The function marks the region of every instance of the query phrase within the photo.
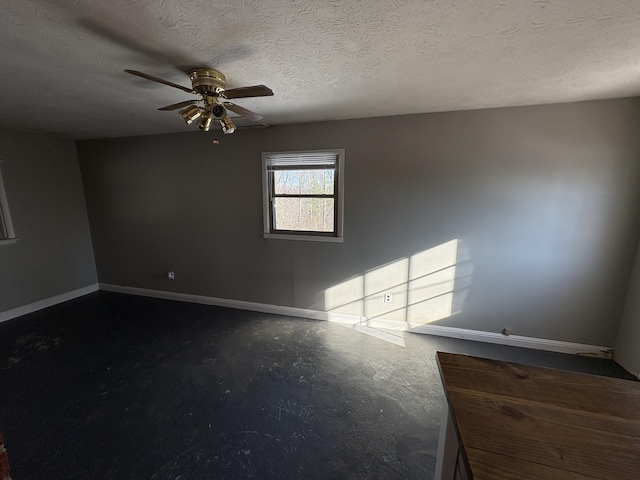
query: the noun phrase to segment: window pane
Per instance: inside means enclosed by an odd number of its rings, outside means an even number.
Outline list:
[[[275,229],[280,230],[290,230],[307,231],[330,232],[334,232],[334,198],[274,198],[274,207]]]
[[[307,170],[302,169],[298,170],[275,170],[274,173],[275,194],[328,194],[332,195],[334,192],[334,184],[335,170],[331,169],[309,169]]]

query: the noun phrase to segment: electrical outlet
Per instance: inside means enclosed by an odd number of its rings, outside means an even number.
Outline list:
[[[168,274],[168,279],[173,280],[175,279],[175,273],[173,271],[169,271]]]
[[[392,294],[388,292],[383,294],[383,302],[386,303],[392,303]]]

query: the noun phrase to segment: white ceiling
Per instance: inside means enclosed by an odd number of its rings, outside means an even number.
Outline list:
[[[273,89],[274,97],[237,100],[238,104],[264,115],[264,122],[275,124],[598,99],[640,95],[640,0],[468,0],[151,0],[1,0],[0,11],[0,126],[83,139],[187,131],[197,129],[184,123],[175,112],[156,111],[158,107],[192,98],[186,92],[122,73],[125,68],[137,70],[190,87],[186,71],[195,66],[214,67],[227,75],[227,89],[263,83]]]

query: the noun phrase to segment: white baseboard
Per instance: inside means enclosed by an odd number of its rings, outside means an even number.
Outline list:
[[[121,286],[100,283],[100,290],[144,296],[232,308],[237,309],[320,320],[387,330],[406,331],[437,336],[447,337],[548,351],[612,359],[613,350],[607,347],[513,335],[465,329],[453,327],[433,325],[425,325],[413,328],[408,328],[402,323],[380,319],[368,319],[364,317],[341,314],[301,308],[211,297],[132,287]]]
[[[631,363],[626,361],[625,359],[614,353],[613,358],[613,360],[617,363],[628,372],[634,376],[639,380],[640,380],[640,371],[637,370],[637,368],[633,368],[631,367]]]
[[[608,347],[537,338],[481,331],[434,325],[424,325],[410,330],[411,332],[427,334],[490,343],[562,353],[574,354],[593,357],[611,359],[614,351]]]
[[[185,302],[196,303],[196,296],[192,294],[185,294],[173,292],[156,290],[134,287],[127,287],[110,284],[99,283],[99,288],[101,291],[105,291],[143,296],[157,298],[173,300]]]
[[[290,316],[302,317],[315,320],[334,321],[338,321],[342,323],[357,324],[361,322],[361,317],[338,314],[339,315],[321,311],[294,307],[280,306],[269,304],[211,297],[134,287],[130,287],[99,283],[100,290],[121,293],[165,299],[209,305],[225,307],[236,309]]]
[[[88,286],[75,290],[51,297],[3,312],[0,312],[0,323],[24,315],[73,299],[95,292],[99,290],[98,284],[93,284]]]

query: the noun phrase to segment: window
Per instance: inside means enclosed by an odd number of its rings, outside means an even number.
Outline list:
[[[1,169],[0,172],[0,243],[7,241],[14,241],[15,236],[8,208],[8,204],[3,182]]]
[[[342,242],[343,215],[344,149],[331,150],[263,153],[263,190],[264,236],[270,238]]]

